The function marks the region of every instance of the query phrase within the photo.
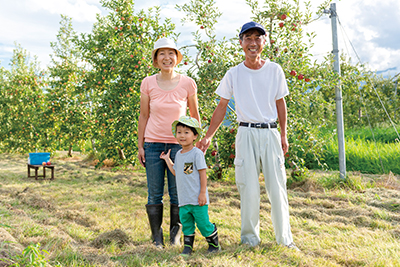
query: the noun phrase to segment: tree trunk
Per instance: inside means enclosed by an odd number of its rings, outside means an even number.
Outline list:
[[[121,160],[125,160],[126,158],[124,154],[123,149],[118,148],[118,150],[119,156]]]
[[[72,157],[72,145],[69,146],[68,155],[70,157]]]
[[[96,152],[95,141],[94,139],[91,139],[92,148],[93,152]]]

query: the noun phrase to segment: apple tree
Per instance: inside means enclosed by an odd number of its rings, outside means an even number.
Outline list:
[[[11,69],[9,71],[2,69],[2,84],[0,92],[0,108],[1,112],[0,121],[0,134],[3,148],[8,152],[18,152],[20,153],[40,151],[49,151],[48,143],[46,141],[51,131],[46,126],[46,115],[43,114],[43,108],[45,103],[43,90],[47,85],[44,79],[44,73],[40,69],[36,58],[31,59],[28,52],[19,45],[16,45],[13,54],[10,65]]]
[[[332,68],[332,58],[327,56],[321,64],[312,63],[310,50],[315,33],[305,31],[306,26],[322,16],[324,9],[330,4],[330,0],[323,2],[315,11],[315,19],[312,18],[312,8],[309,2],[302,4],[298,1],[268,0],[261,4],[256,1],[247,1],[254,15],[251,19],[264,25],[268,33],[267,43],[262,56],[280,64],[285,72],[290,93],[286,99],[288,108],[288,137],[290,145],[290,149],[287,155],[287,163],[293,170],[294,178],[307,172],[307,167],[322,165],[321,161],[324,141],[318,137],[321,129],[330,125],[334,118],[334,102],[324,97],[323,91],[332,91],[338,80]],[[223,76],[228,69],[244,60],[244,55],[239,44],[238,38],[217,40],[215,36],[215,24],[220,14],[215,6],[215,1],[209,0],[193,0],[188,3],[177,8],[186,13],[185,21],[191,21],[197,24],[198,29],[194,34],[196,45],[197,54],[188,71],[196,80],[199,90],[199,104],[205,124],[208,125],[209,120],[216,105],[214,92]],[[226,169],[232,166],[234,155],[234,143],[235,129],[232,125],[235,119],[233,112],[229,112],[230,119],[218,131],[215,137],[216,145],[207,152],[207,161],[213,163],[215,171],[220,172],[220,168]]]
[[[57,42],[51,42],[51,46],[53,50],[51,57],[51,64],[48,69],[50,77],[49,88],[46,97],[47,103],[45,111],[46,117],[49,119],[52,139],[55,145],[60,149],[68,149],[68,156],[72,156],[72,145],[79,145],[82,151],[86,138],[90,138],[93,126],[90,117],[90,96],[83,91],[83,85],[84,65],[81,61],[81,54],[79,48],[75,45],[76,33],[72,27],[71,19],[63,15],[59,25],[61,25],[57,36]]]
[[[8,72],[4,67],[0,67],[0,122],[6,121],[5,120],[5,111],[8,100],[7,102],[6,98],[6,91],[8,88],[7,82]],[[0,142],[0,151],[6,151],[4,141],[1,137]],[[3,136],[3,130],[1,126],[0,127],[0,132],[1,136]]]
[[[320,18],[324,9],[330,4],[330,0],[323,2],[316,10],[312,8],[309,2],[302,3],[298,0],[290,1],[270,0],[260,4],[256,1],[248,1],[254,15],[253,20],[257,21],[264,25],[268,33],[268,44],[263,52],[263,56],[281,65],[285,73],[290,93],[286,99],[288,110],[288,129],[289,153],[285,155],[287,159],[287,163],[292,169],[292,177],[302,176],[314,163],[321,165],[320,160],[323,155],[323,146],[324,142],[319,136],[320,129],[327,126],[327,121],[331,120],[334,106],[332,102],[324,100],[319,88],[326,87],[332,90],[337,82],[337,78],[332,70],[332,57],[327,57],[323,63],[319,64],[312,62],[312,55],[309,50],[313,45],[312,41],[316,34],[312,32],[306,32],[307,25]],[[312,10],[316,11],[314,19]]]
[[[137,128],[140,106],[140,86],[143,79],[147,76],[153,74],[157,71],[152,65],[151,53],[155,41],[162,37],[176,38],[173,31],[175,26],[168,18],[162,23],[159,7],[151,8],[147,12],[143,11],[135,12],[133,1],[129,0],[103,0],[102,5],[110,11],[106,16],[98,16],[91,33],[83,34],[75,41],[82,51],[82,59],[87,63],[88,68],[83,81],[86,94],[90,94],[93,107],[93,137],[96,141],[96,148],[99,153],[100,164],[105,159],[111,159],[122,164],[127,163],[135,164],[137,152]]]
[[[178,10],[184,12],[185,16],[182,22],[193,22],[197,24],[197,29],[193,34],[195,44],[187,48],[194,50],[195,57],[192,59],[186,58],[184,64],[189,66],[186,73],[195,80],[198,88],[199,111],[203,128],[206,131],[214,110],[217,105],[219,98],[214,92],[218,86],[220,81],[228,70],[239,63],[242,59],[241,51],[237,41],[224,38],[221,40],[216,39],[215,26],[221,14],[216,6],[214,0],[193,0],[181,6],[177,6]],[[206,156],[206,160],[209,166],[214,171],[211,175],[211,179],[221,179],[224,172],[233,165],[235,151],[234,147],[235,137],[235,130],[231,124],[235,122],[234,104],[232,101],[225,121],[214,137],[212,146],[207,151]]]
[[[398,121],[398,114],[396,118],[396,111],[400,105],[400,100],[396,90],[396,84],[393,78],[385,78],[374,73],[366,70],[366,67],[359,64],[355,65],[350,64],[349,60],[343,55],[341,59],[341,80],[343,95],[344,122],[346,128],[362,127],[370,125],[373,127],[380,125],[387,126],[389,123],[388,115],[394,122]]]

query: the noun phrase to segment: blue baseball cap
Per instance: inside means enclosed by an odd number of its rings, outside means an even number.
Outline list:
[[[256,29],[263,35],[267,34],[263,26],[260,24],[253,21],[246,23],[242,26],[240,33],[239,32],[239,36],[240,36],[247,31],[251,30],[252,29]]]

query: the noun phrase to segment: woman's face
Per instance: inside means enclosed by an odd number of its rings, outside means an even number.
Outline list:
[[[170,48],[159,48],[157,52],[155,60],[157,67],[162,71],[172,71],[175,66],[176,66],[177,62],[177,54],[175,50]]]

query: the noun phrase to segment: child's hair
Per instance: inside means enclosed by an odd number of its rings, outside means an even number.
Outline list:
[[[186,127],[190,129],[193,133],[194,135],[198,135],[198,133],[196,129],[195,128],[180,122],[178,122],[176,126],[176,128],[179,126]]]

